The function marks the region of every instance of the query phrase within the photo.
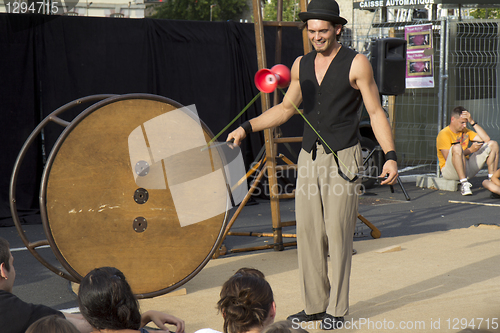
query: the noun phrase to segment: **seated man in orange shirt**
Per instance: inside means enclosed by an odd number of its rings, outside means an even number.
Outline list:
[[[473,185],[467,181],[476,175],[478,171],[482,169],[485,163],[488,165],[488,178],[490,179],[498,168],[499,147],[497,142],[492,140],[481,126],[473,120],[469,112],[463,106],[458,106],[452,110],[450,124],[438,133],[436,142],[438,158],[442,174],[444,178],[452,180],[459,180],[461,184],[461,191],[462,195],[472,195],[470,188]],[[466,128],[468,121],[476,132]]]

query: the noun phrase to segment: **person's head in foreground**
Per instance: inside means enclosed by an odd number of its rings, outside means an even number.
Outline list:
[[[50,315],[52,316],[47,316],[40,319],[36,321],[32,324],[29,327],[26,331],[26,333],[81,333],[71,322],[66,319],[56,315]]]
[[[276,313],[276,306],[274,301],[272,289],[267,281],[261,277],[250,274],[239,274],[237,273],[224,283],[222,288],[218,305],[218,309],[224,319],[224,333],[233,333],[260,332],[267,326],[273,323]]]
[[[115,268],[111,267],[104,267],[95,269],[88,273],[82,280],[79,287],[78,300],[80,311],[83,316],[94,329],[99,330],[123,330],[128,329],[135,330],[139,330],[141,323],[141,315],[139,309],[139,304],[122,272]]]

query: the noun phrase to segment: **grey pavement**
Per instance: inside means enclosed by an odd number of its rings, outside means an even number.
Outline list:
[[[399,185],[395,185],[393,194],[388,186],[377,186],[367,191],[360,199],[359,212],[380,230],[383,238],[443,231],[469,227],[476,224],[500,224],[500,200],[490,198],[490,193],[480,185],[484,177],[472,178],[473,196],[462,196],[459,191],[451,192],[416,187],[415,181],[402,183],[411,199],[407,202]],[[20,249],[13,252],[17,276],[13,292],[25,301],[44,304],[59,309],[77,308],[76,295],[71,291],[69,282],[50,271],[35,259],[28,251]],[[272,232],[271,215],[269,200],[256,199],[257,204],[244,207],[241,214],[230,231]],[[228,249],[244,248],[270,244],[273,239],[264,237],[230,236],[223,242]],[[0,235],[9,241],[13,250],[24,247],[15,227],[2,227],[0,231]],[[294,220],[294,199],[280,201],[282,221]],[[23,227],[30,241],[46,239],[41,225],[24,225]],[[370,229],[358,220],[354,241],[370,239]],[[40,254],[55,266],[61,268],[50,248],[39,249]],[[284,228],[283,233],[295,233],[295,227]],[[245,252],[228,255],[235,256],[245,256]],[[451,200],[465,203],[450,203]],[[499,206],[488,206],[483,204],[491,204]],[[289,242],[294,239],[284,239]],[[271,249],[263,251],[275,251]]]

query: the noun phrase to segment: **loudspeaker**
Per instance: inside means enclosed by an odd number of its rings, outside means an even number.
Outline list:
[[[403,94],[405,91],[406,55],[406,40],[397,38],[386,38],[382,39],[376,39],[371,41],[371,58],[370,60],[373,68],[375,81],[376,81],[380,94],[385,95],[394,95]]]

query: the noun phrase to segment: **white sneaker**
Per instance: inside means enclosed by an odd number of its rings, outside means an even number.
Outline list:
[[[473,185],[469,182],[467,181],[462,183],[461,184],[461,194],[464,196],[468,195],[472,195],[472,193],[470,189],[472,186]]]

